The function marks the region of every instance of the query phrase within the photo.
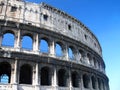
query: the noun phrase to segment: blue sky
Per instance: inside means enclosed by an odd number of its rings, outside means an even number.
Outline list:
[[[46,3],[51,5],[57,8],[66,12],[79,20],[85,24],[97,37],[102,47],[103,53],[103,58],[105,62],[106,66],[106,72],[109,78],[110,82],[110,89],[113,90],[119,90],[120,78],[119,79],[120,73],[120,69],[119,71],[120,65],[120,0],[29,0],[27,1],[38,3],[42,2],[46,2]]]

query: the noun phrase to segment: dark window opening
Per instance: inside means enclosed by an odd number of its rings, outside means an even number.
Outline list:
[[[84,88],[89,88],[89,85],[90,81],[88,76],[87,75],[83,75],[83,82]]]
[[[6,62],[2,62],[1,64],[0,62],[0,83],[2,83],[6,84],[10,83],[11,75],[11,68],[10,64]]]
[[[87,41],[87,35],[84,35],[84,36]]]
[[[14,47],[14,35],[11,33],[6,33],[3,35],[2,46],[13,47]],[[8,42],[9,42],[9,43],[8,44]]]
[[[43,17],[46,22],[48,19],[48,15],[46,14],[44,14]]]
[[[78,76],[76,72],[72,73],[72,86],[75,87],[79,87],[79,83]]]
[[[94,43],[95,48],[96,47],[96,43]]]
[[[48,67],[45,67],[41,69],[41,85],[51,85],[51,79],[50,72]]]
[[[19,83],[22,84],[32,84],[32,67],[29,65],[26,64],[24,65],[20,68],[20,78],[19,81],[20,79]]]
[[[70,24],[68,26],[68,30],[72,30],[70,29],[72,28]]]
[[[64,87],[68,86],[67,85],[67,81],[66,72],[64,69],[60,69],[58,72],[58,85]]]
[[[13,12],[17,11],[17,7],[16,6],[12,6],[11,8],[11,12]]]
[[[41,39],[39,49],[40,47],[40,52],[45,53],[49,53],[49,46],[47,40],[43,39]]]
[[[2,2],[1,0],[0,6],[3,6],[4,4],[3,0]]]

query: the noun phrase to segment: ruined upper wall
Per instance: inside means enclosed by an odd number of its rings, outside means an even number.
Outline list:
[[[57,32],[74,39],[86,45],[91,48],[101,56],[102,56],[102,51],[99,43],[96,37],[95,36],[86,26],[76,19],[62,11],[59,10],[51,6],[44,3],[38,4],[28,2],[24,2],[20,0],[0,0],[0,19],[2,19],[8,21],[14,21],[18,23],[22,23],[34,25],[38,27],[45,28],[52,31]]]

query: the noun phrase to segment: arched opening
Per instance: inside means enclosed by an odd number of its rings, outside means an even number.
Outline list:
[[[20,76],[19,83],[22,84],[32,84],[32,67],[29,65],[27,64],[25,64],[21,66],[20,71]]]
[[[50,69],[47,67],[43,67],[41,70],[41,85],[51,85],[51,78]]]
[[[1,63],[0,64],[0,83],[6,83],[4,84],[10,83],[11,77],[11,65],[7,62],[3,62]]]
[[[62,87],[66,87],[67,85],[67,79],[66,70],[62,69],[61,68],[58,72],[58,85]]]
[[[32,50],[33,49],[33,45],[32,38],[30,36],[26,35],[24,37],[23,35],[22,43],[22,47],[23,49]]]
[[[63,53],[61,45],[58,43],[57,42],[55,48],[56,56],[60,57],[63,56]]]
[[[92,88],[95,89],[96,89],[97,85],[96,87],[96,80],[94,76],[91,77],[92,84]]]
[[[84,88],[89,88],[89,86],[90,80],[88,75],[84,74],[83,77],[83,82]]]
[[[71,47],[69,47],[68,50],[68,55],[71,60],[75,59],[74,58],[73,48]]]
[[[40,42],[40,47],[39,45],[40,52],[45,53],[49,53],[49,48],[48,41],[45,39],[41,39]]]
[[[14,40],[15,42],[14,34],[10,33],[5,33],[3,36],[2,42],[2,46],[14,47]]]
[[[75,87],[79,87],[79,82],[78,73],[77,72],[73,72],[71,76],[72,80],[72,86]]]

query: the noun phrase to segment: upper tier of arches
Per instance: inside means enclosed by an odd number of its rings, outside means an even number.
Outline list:
[[[73,39],[78,41],[86,45],[92,49],[96,52],[101,56],[102,56],[102,50],[100,45],[96,37],[86,26],[76,19],[62,11],[59,10],[51,6],[44,3],[38,4],[40,5],[27,2],[23,2],[19,0],[1,0],[0,5],[0,18],[1,20],[12,21],[19,23],[22,23],[35,26],[38,27],[44,28],[49,30],[55,32],[59,33]]]

